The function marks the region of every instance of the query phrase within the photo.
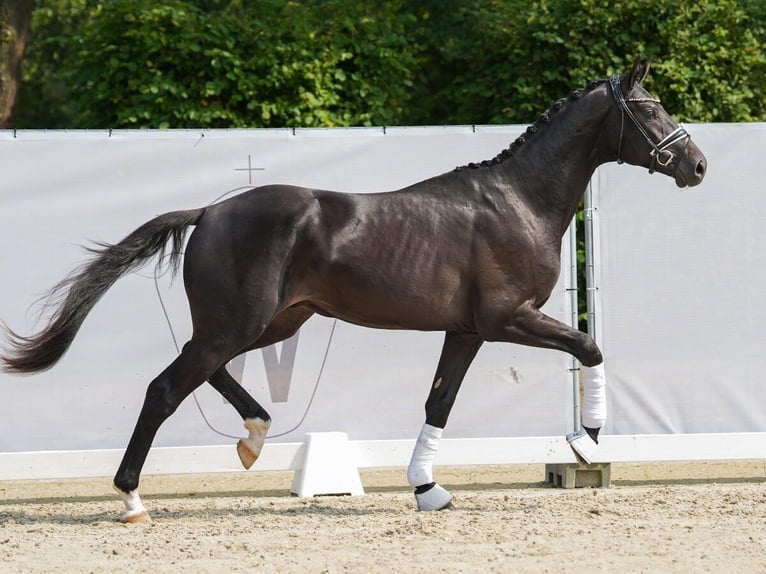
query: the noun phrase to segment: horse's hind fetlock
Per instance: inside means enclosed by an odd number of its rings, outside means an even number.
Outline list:
[[[113,480],[113,487],[117,492],[126,494],[137,490],[139,483],[139,473],[132,470],[125,470],[119,469]]]

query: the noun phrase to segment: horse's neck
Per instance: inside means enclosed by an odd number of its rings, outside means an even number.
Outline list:
[[[592,92],[583,96],[580,100],[572,101],[553,118],[550,124],[529,140],[506,163],[515,193],[525,196],[529,204],[535,206],[538,213],[563,233],[568,226],[578,207],[583,194],[594,171],[604,160],[604,155],[599,146],[604,121],[608,110],[601,100],[604,95]]]

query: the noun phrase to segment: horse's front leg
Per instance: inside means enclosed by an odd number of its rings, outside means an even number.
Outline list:
[[[577,431],[567,437],[573,449],[589,463],[598,442],[598,435],[607,418],[606,381],[602,354],[595,342],[589,335],[556,320],[544,314],[530,302],[518,307],[511,316],[499,314],[486,314],[494,319],[482,323],[480,331],[486,340],[511,342],[531,346],[562,350],[572,355],[580,361],[584,391],[581,417],[583,429]]]
[[[439,510],[452,507],[451,500],[453,496],[433,480],[432,467],[442,434],[459,389],[467,370],[483,342],[476,334],[447,332],[445,338],[440,359],[431,389],[425,406],[426,419],[416,443],[407,472],[408,483],[414,487],[418,510],[424,511]]]

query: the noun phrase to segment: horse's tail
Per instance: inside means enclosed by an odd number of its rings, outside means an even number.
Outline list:
[[[184,240],[188,227],[196,224],[204,213],[203,209],[172,212],[156,217],[143,225],[114,245],[102,243],[95,248],[87,248],[93,255],[91,259],[71,272],[66,278],[52,288],[46,297],[46,307],[56,307],[44,329],[29,337],[20,336],[3,324],[3,329],[9,342],[9,347],[0,357],[0,365],[6,372],[21,373],[32,373],[50,369],[67,351],[87,315],[107,290],[122,276],[141,265],[156,254],[160,254],[158,265],[162,266],[167,242],[172,239],[172,250],[169,255],[169,264],[174,274],[179,266]]]

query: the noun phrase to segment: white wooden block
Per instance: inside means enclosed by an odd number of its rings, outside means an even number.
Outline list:
[[[353,452],[346,433],[338,432],[322,432],[320,433],[307,433],[304,452],[304,459],[301,468],[295,471],[291,492],[301,497],[309,497],[321,495],[363,495],[364,493]]]

